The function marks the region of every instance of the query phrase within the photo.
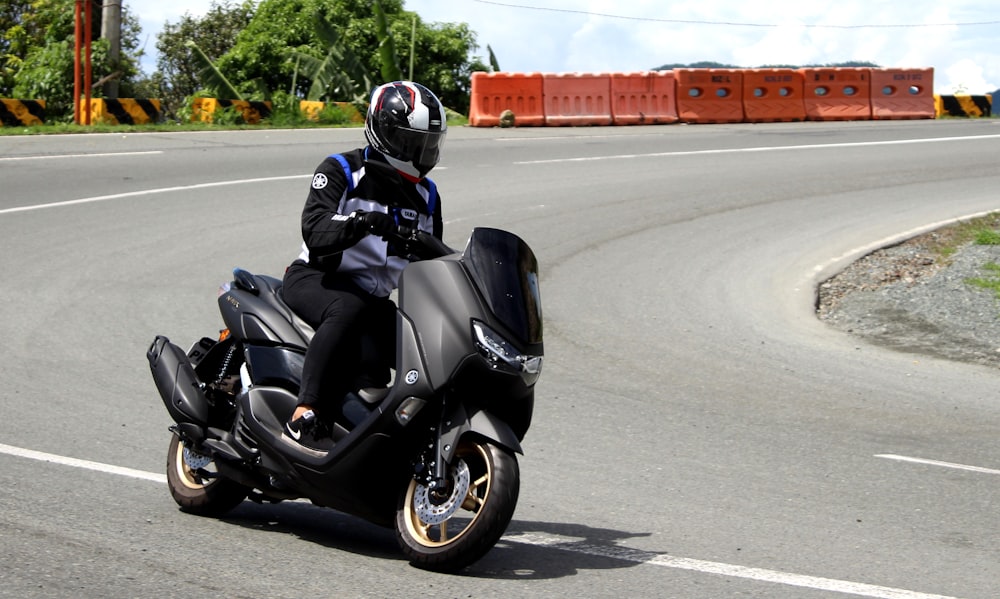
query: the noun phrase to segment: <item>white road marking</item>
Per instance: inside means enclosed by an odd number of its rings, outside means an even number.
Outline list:
[[[1000,475],[1000,470],[948,462],[890,454],[876,454],[874,457],[899,461],[920,464],[936,466],[987,474]]]
[[[905,140],[891,140],[867,142],[853,142],[822,144],[810,144],[790,146],[770,146],[705,150],[660,152],[655,153],[610,155],[524,161],[513,162],[518,165],[528,165],[581,162],[615,159],[630,159],[663,157],[752,153],[805,150],[809,149],[825,149],[914,144],[977,140],[998,139],[1000,135],[985,135],[979,136],[946,137]]]
[[[161,483],[166,483],[166,476],[158,474],[127,468],[46,453],[0,444],[0,453],[25,458],[79,468]]]
[[[266,182],[310,178],[314,175],[296,175],[247,179],[206,183],[155,189],[144,190],[58,202],[10,208],[0,210],[0,215],[81,204],[86,204],[126,198],[140,196],[176,192],[227,186],[259,183]]]
[[[96,153],[72,154],[48,155],[26,156],[0,157],[0,162],[22,161],[56,159],[79,158],[95,158],[150,155],[159,155],[165,153],[162,151],[136,151],[134,152]]]
[[[950,596],[922,593],[908,590],[854,582],[695,559],[670,556],[665,554],[638,550],[620,546],[606,546],[568,540],[564,537],[533,533],[514,533],[503,537],[501,541],[532,546],[550,547],[569,552],[630,562],[728,577],[879,599],[958,599]],[[56,455],[0,444],[0,453],[25,458],[165,484],[167,479],[164,475]]]
[[[570,541],[545,534],[516,534],[507,536],[501,540],[536,546],[553,547],[571,552],[631,562],[771,583],[880,599],[957,599],[949,596],[921,593],[907,590],[841,580],[810,576],[716,562],[671,556],[653,552],[641,551],[619,546],[604,546]]]

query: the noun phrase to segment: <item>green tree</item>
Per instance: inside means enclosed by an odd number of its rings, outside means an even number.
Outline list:
[[[327,50],[326,56],[321,59],[299,50],[290,50],[288,55],[296,64],[296,76],[291,87],[297,87],[297,77],[301,75],[312,82],[305,99],[312,101],[342,101],[347,97],[353,102],[366,102],[368,92],[373,86],[369,73],[350,49],[346,48],[341,42],[339,30],[323,19],[318,13],[315,20],[316,33],[323,45]]]
[[[471,89],[471,73],[477,71],[489,71],[489,67],[478,58],[472,56],[478,49],[475,33],[464,23],[435,23],[425,26],[418,17],[414,48],[414,79],[422,83],[437,94],[446,106],[464,114],[468,113]],[[410,60],[411,36],[410,26],[405,19],[397,19],[392,28],[403,63],[408,64]]]
[[[316,28],[317,13],[338,32],[341,43],[361,63],[373,83],[382,82],[384,35],[380,38],[377,11],[370,0],[264,0],[258,5],[252,20],[239,35],[233,48],[216,62],[220,71],[248,97],[263,99],[258,89],[284,90],[299,98],[308,97],[313,81],[297,76],[303,62],[292,57],[291,51],[323,61],[330,54]],[[409,64],[411,44],[416,46],[414,78],[436,92],[447,106],[462,111],[468,108],[471,71],[487,69],[478,61],[470,61],[471,54],[476,50],[475,35],[465,24],[424,24],[415,13],[404,11],[402,0],[379,0],[386,26],[383,31],[390,33],[400,65]],[[351,96],[331,99],[351,101]],[[411,35],[416,18],[416,36]]]
[[[198,19],[186,13],[177,24],[166,23],[163,30],[157,37],[156,46],[158,53],[157,70],[151,78],[167,114],[175,115],[183,104],[186,97],[193,95],[204,86],[199,77],[202,64],[187,42],[194,42],[210,61],[216,61],[232,48],[239,33],[249,24],[254,13],[254,3],[249,0],[238,3],[229,0],[213,1],[207,13]]]
[[[71,39],[74,32],[74,20],[73,3],[68,0],[59,1],[47,0],[12,0],[0,6],[0,56],[0,96],[8,97],[12,95],[17,75],[23,67],[26,59],[32,52],[51,44],[59,43]],[[100,35],[98,26],[94,39]]]
[[[46,112],[50,121],[70,121],[73,113],[75,25],[73,0],[17,0],[4,4],[0,11],[0,22],[5,27],[0,58],[0,96],[46,100]],[[143,56],[139,44],[140,27],[136,18],[122,5],[122,61],[118,64],[110,64],[108,41],[100,39],[101,17],[101,0],[92,0],[92,69],[95,88],[91,90],[93,97],[100,97],[101,93],[98,82],[109,77],[117,77],[120,82],[120,96],[132,98],[140,83],[139,59]]]

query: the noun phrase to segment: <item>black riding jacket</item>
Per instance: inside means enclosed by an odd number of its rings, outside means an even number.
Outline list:
[[[396,288],[400,274],[408,262],[403,256],[397,254],[392,244],[363,230],[349,217],[356,212],[380,212],[392,215],[397,224],[420,229],[442,239],[443,223],[436,185],[426,178],[416,183],[406,180],[373,149],[369,147],[327,157],[316,169],[302,215],[303,250],[298,259],[323,270],[347,273],[363,290],[380,297],[386,297]]]

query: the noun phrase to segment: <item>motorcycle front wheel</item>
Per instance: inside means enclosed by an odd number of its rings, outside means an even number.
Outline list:
[[[519,493],[519,467],[515,456],[486,441],[464,439],[460,443],[448,472],[448,487],[437,493],[416,480],[411,481],[398,506],[395,525],[397,540],[413,566],[442,573],[456,571],[478,560],[492,548],[504,533],[514,513]]]
[[[183,512],[204,516],[221,516],[238,505],[249,495],[251,489],[230,479],[221,476],[214,470],[211,458],[186,446],[176,434],[171,437],[167,459],[167,480],[170,493]]]

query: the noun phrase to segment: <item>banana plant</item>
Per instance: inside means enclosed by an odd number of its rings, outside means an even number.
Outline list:
[[[387,18],[379,0],[374,0],[373,4],[377,34],[379,39],[378,49],[381,62],[381,74],[384,81],[394,81],[402,79],[394,38],[389,30]]]
[[[367,71],[357,56],[341,43],[340,34],[321,14],[317,12],[315,22],[317,36],[327,49],[326,57],[319,58],[298,50],[288,50],[288,56],[296,61],[296,73],[313,81],[305,99],[312,101],[348,98],[352,101],[365,101],[368,92],[373,86]]]
[[[238,100],[243,100],[243,97],[193,40],[187,40],[184,45],[192,50],[195,59],[201,67],[198,74],[200,80],[206,89],[217,97],[222,98]]]

